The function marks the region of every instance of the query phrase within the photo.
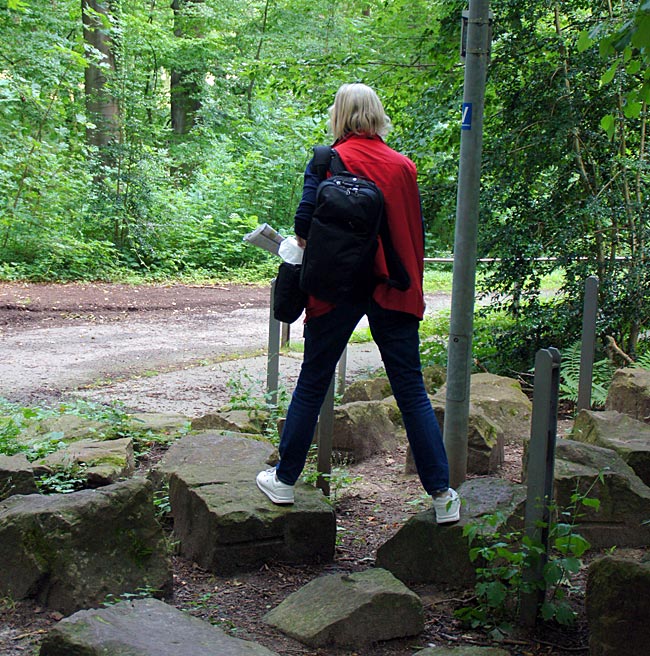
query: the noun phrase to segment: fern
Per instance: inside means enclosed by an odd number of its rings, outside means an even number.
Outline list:
[[[631,366],[634,368],[640,368],[650,370],[650,350],[639,356],[635,362]]]
[[[560,373],[560,399],[577,402],[580,373],[581,344],[579,340],[563,351]],[[607,396],[607,392],[613,376],[614,368],[609,359],[604,359],[594,362],[593,366],[591,398],[593,407],[604,407]]]

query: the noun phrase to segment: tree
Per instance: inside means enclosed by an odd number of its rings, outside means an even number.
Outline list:
[[[174,34],[182,43],[180,50],[183,56],[177,58],[177,62],[171,72],[170,98],[171,106],[171,123],[173,132],[180,142],[188,134],[195,124],[197,114],[201,107],[201,91],[203,84],[202,77],[206,72],[199,58],[192,51],[195,44],[195,39],[201,38],[200,6],[203,0],[173,0],[172,7],[174,14]]]
[[[601,336],[609,335],[633,354],[637,346],[640,330],[650,315],[649,279],[647,270],[648,212],[644,190],[648,183],[645,112],[630,112],[622,99],[636,81],[634,69],[619,71],[616,85],[601,85],[603,66],[595,52],[577,47],[581,31],[603,19],[600,2],[549,3],[529,2],[524,3],[506,2],[499,23],[490,73],[496,104],[487,111],[484,186],[486,198],[481,239],[483,253],[503,258],[491,271],[485,287],[501,295],[504,307],[521,321],[520,343],[526,341],[528,353],[551,343],[560,347],[579,336],[582,291],[586,277],[594,273],[600,278]],[[540,297],[539,286],[541,275],[558,265],[564,268],[566,279],[562,295],[551,304]],[[616,130],[604,131],[601,118],[609,113],[616,117]],[[557,258],[552,262],[536,258]]]
[[[88,116],[91,122],[87,129],[89,143],[98,147],[106,158],[110,146],[120,141],[120,110],[119,103],[112,84],[116,76],[116,59],[114,33],[115,18],[108,0],[81,0],[83,29],[83,33],[88,59],[84,74],[85,93]]]

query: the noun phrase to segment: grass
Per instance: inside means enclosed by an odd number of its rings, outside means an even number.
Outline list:
[[[133,285],[180,285],[184,284],[191,285],[214,286],[229,284],[244,284],[268,286],[272,278],[276,275],[279,258],[270,257],[266,261],[217,274],[201,269],[183,272],[156,271],[150,272],[132,271],[128,269],[114,271],[111,275],[101,281],[108,283],[119,283]],[[426,262],[424,274],[424,292],[429,293],[450,293],[452,289],[452,264]],[[563,284],[563,271],[558,269],[542,279],[541,287],[542,291],[555,291]],[[482,271],[486,265],[479,263],[477,270],[477,280],[480,284]],[[0,274],[0,280],[8,279]]]
[[[453,274],[450,264],[425,263],[425,267],[423,284],[425,293],[451,293],[452,289]],[[545,276],[541,280],[540,287],[542,292],[553,292],[558,290],[564,282],[564,271],[561,269],[557,269]],[[480,286],[483,275],[480,263],[477,272],[477,287]]]
[[[452,273],[450,265],[444,265],[431,263],[427,263],[425,266],[423,285],[425,293],[450,293],[452,289]]]
[[[358,344],[363,343],[368,343],[372,341],[372,337],[369,327],[356,329],[351,336],[349,342]]]

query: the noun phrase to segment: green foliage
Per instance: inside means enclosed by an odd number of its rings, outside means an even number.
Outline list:
[[[560,372],[560,398],[577,403],[580,377],[581,342],[576,342],[562,352],[562,358]],[[615,369],[610,360],[606,358],[593,362],[591,401],[594,407],[604,407],[607,398],[607,394]]]
[[[66,415],[74,415],[108,424],[100,436],[104,439],[128,437],[133,440],[135,456],[139,458],[148,454],[154,445],[169,442],[171,438],[166,435],[161,435],[149,430],[139,430],[130,417],[118,404],[106,405],[80,400],[62,403],[54,407],[23,407],[0,398],[0,454],[11,455],[22,453],[30,461],[39,460],[61,449],[67,445],[65,432],[59,431],[52,431],[45,433],[36,439],[22,441],[17,438],[29,428],[37,426],[44,419],[60,417]],[[42,493],[68,493],[82,488],[86,485],[85,466],[69,462],[50,474],[42,475],[37,481],[37,486]],[[189,430],[189,425],[179,431],[180,436]]]
[[[325,142],[326,111],[340,82],[365,79],[379,89],[397,126],[392,142],[414,156],[431,159],[422,168],[424,180],[438,178],[443,195],[423,184],[426,216],[440,215],[448,237],[453,197],[453,157],[432,155],[429,140],[413,132],[424,127],[442,89],[453,79],[456,92],[461,78],[452,55],[441,69],[439,38],[456,45],[457,20],[451,30],[447,19],[460,4],[404,0],[370,3],[366,9],[296,0],[284,5],[240,1],[181,3],[176,14],[169,5],[110,5],[113,13],[97,14],[113,44],[115,71],[82,41],[80,3],[63,2],[54,13],[44,0],[35,0],[26,5],[14,1],[0,15],[3,43],[0,47],[0,126],[4,137],[0,155],[0,192],[6,203],[0,217],[0,274],[7,278],[60,279],[114,278],[129,269],[149,276],[184,275],[195,270],[211,276],[241,276],[243,271],[268,278],[275,268],[266,253],[241,246],[241,236],[262,220],[288,232],[300,194],[302,175],[312,145]],[[107,72],[106,91],[118,106],[115,143],[98,146],[86,137],[101,132],[84,92],[84,73],[91,63]],[[181,136],[170,130],[170,74],[181,71],[192,90],[197,113],[189,130]],[[447,120],[452,103],[438,113],[436,138],[443,151],[453,130]],[[434,72],[443,70],[446,80],[440,85]],[[445,238],[432,229],[435,243]],[[433,86],[423,97],[420,89]]]
[[[279,385],[276,402],[274,404],[270,393],[259,394],[263,383],[242,370],[237,376],[227,380],[227,387],[230,393],[229,401],[227,407],[232,410],[245,410],[251,420],[264,419],[264,434],[275,444],[279,443],[279,437],[277,429],[278,420],[285,416],[290,400],[288,392],[283,385]]]
[[[641,368],[650,370],[650,349],[639,356],[632,366],[632,367],[637,368]]]
[[[171,504],[169,494],[169,485],[167,481],[160,489],[154,491],[153,500],[155,511],[155,515],[159,522],[164,523],[169,519],[171,512]]]
[[[58,470],[50,474],[43,474],[35,479],[35,483],[40,494],[68,494],[83,489],[86,485],[86,467],[78,464],[74,464]]]
[[[24,453],[28,459],[34,460],[58,449],[62,437],[61,433],[52,433],[44,437],[43,441],[30,445],[22,444],[17,439],[23,430],[32,422],[43,418],[49,414],[40,408],[22,407],[0,398],[0,453],[7,455],[14,455],[18,453]]]
[[[634,77],[636,83],[626,92],[623,111],[626,118],[638,118],[650,98],[650,75],[647,71],[647,66],[650,61],[650,5],[646,2],[621,2],[616,11],[602,18],[588,29],[584,29],[580,34],[577,45],[579,51],[584,52],[597,45],[600,56],[608,66],[601,78],[601,83],[605,85],[613,83],[620,74]],[[611,138],[614,134],[616,118],[609,113],[601,119],[601,125]]]
[[[486,516],[464,526],[463,533],[470,541],[470,560],[476,564],[475,602],[456,611],[456,615],[471,626],[507,633],[518,619],[520,595],[540,589],[545,591],[540,613],[545,621],[554,620],[566,626],[574,622],[575,614],[567,600],[567,589],[571,584],[571,577],[577,574],[582,566],[582,557],[591,545],[576,531],[576,523],[583,514],[582,508],[599,509],[599,500],[588,496],[591,489],[584,494],[574,493],[568,508],[562,509],[552,506],[548,508],[550,522],[537,528],[548,528],[548,552],[541,542],[507,525],[506,518],[501,512]],[[526,573],[537,565],[544,558],[543,581],[537,582]]]
[[[159,597],[162,591],[150,586],[138,587],[134,592],[124,592],[117,595],[110,593],[108,594],[102,604],[103,607],[109,607],[117,604],[123,601],[128,601],[140,599],[144,599],[154,597]]]
[[[330,489],[330,495],[327,500],[332,504],[335,504],[345,490],[364,479],[359,475],[353,475],[344,464],[332,466],[330,473],[320,473],[317,468],[317,448],[313,445],[310,450],[310,455],[301,476],[301,480],[311,486],[316,486],[318,480],[321,478],[329,483]]]
[[[102,27],[112,40],[115,70],[83,41],[80,3],[63,0],[54,12],[45,0],[11,1],[0,13],[0,130],[4,136],[0,150],[0,277],[15,279],[114,279],[134,273],[148,277],[271,278],[278,260],[259,249],[242,245],[242,235],[263,221],[289,234],[301,189],[302,174],[313,144],[327,142],[327,109],[340,83],[358,79],[376,87],[395,125],[387,141],[418,164],[428,255],[451,252],[454,230],[463,74],[458,58],[460,0],[371,0],[364,7],[302,0],[280,3],[210,0],[178,3],[176,13],[169,4],[112,3]],[[503,0],[495,26],[487,86],[479,247],[482,254],[500,258],[478,278],[482,289],[499,299],[499,321],[513,320],[493,340],[479,335],[477,367],[526,371],[539,347],[566,347],[578,338],[584,278],[595,273],[600,279],[599,336],[610,335],[634,358],[650,312],[647,126],[650,14],[647,4],[627,0],[607,6],[593,0],[565,3]],[[91,137],[102,132],[83,79],[91,64],[106,72],[106,90],[117,109],[112,141],[98,146]],[[184,133],[174,131],[170,115],[172,92],[192,104],[192,118]],[[543,277],[559,266],[566,272],[562,287],[551,302],[539,295]],[[186,87],[171,83],[181,73]]]
[[[497,27],[491,72],[497,107],[486,118],[484,201],[480,240],[482,253],[502,258],[491,266],[483,288],[499,295],[506,310],[519,321],[548,325],[563,342],[548,342],[542,346],[566,346],[578,337],[581,320],[581,301],[586,277],[595,273],[599,279],[599,335],[612,335],[626,351],[633,354],[650,308],[647,259],[648,227],[645,193],[647,186],[646,118],[625,101],[629,91],[637,86],[639,74],[634,67],[619,66],[610,85],[598,52],[585,46],[584,31],[602,23],[602,4],[591,2],[548,5],[528,1],[518,5],[506,3]],[[565,283],[551,305],[540,302],[540,277],[559,264],[565,271]],[[634,3],[624,2],[610,6],[615,23],[632,10]],[[605,127],[601,123],[603,114],[612,116]]]
[[[533,336],[526,332],[527,327],[513,320],[506,312],[497,308],[478,308],[474,314],[472,349],[474,371],[488,371],[502,375],[515,375],[530,369],[536,351],[531,344]],[[426,316],[420,327],[421,343],[420,350],[423,367],[435,364],[446,367],[449,330],[449,313],[441,313],[433,317]]]

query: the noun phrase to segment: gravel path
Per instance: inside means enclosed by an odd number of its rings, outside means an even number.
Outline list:
[[[263,394],[266,383],[266,356],[269,316],[268,289],[260,286],[230,285],[210,287],[174,286],[79,285],[31,285],[2,283],[0,287],[0,396],[19,403],[51,402],[62,398],[80,397],[99,402],[120,401],[128,411],[154,411],[177,412],[193,417],[214,411],[231,397],[230,383],[239,383],[253,394]],[[378,351],[373,343],[350,345],[346,372],[348,380],[373,371],[382,366]],[[291,341],[297,350],[280,357],[280,383],[288,390],[292,389],[300,367],[301,324],[292,325]],[[449,307],[449,294],[436,294],[427,296],[427,312],[434,313]]]

